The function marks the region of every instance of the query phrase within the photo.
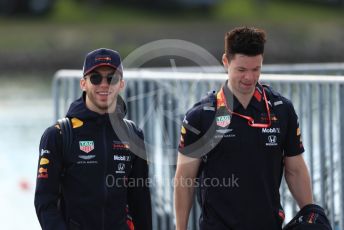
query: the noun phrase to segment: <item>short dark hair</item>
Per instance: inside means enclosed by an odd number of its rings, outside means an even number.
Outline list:
[[[264,30],[252,27],[251,28],[245,27],[239,27],[230,31],[225,34],[225,53],[228,59],[231,59],[235,54],[240,53],[249,56],[255,56],[260,54],[264,54],[264,45],[266,41],[266,33]]]

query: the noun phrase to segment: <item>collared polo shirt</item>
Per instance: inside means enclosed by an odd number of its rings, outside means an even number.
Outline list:
[[[246,110],[228,88],[226,83],[216,95],[216,111],[199,102],[187,112],[183,122],[179,151],[186,156],[195,157],[202,157],[207,160],[202,165],[202,213],[200,224],[202,230],[226,230],[230,229],[237,230],[274,230],[280,229],[284,218],[284,213],[280,203],[279,189],[284,167],[284,157],[291,157],[300,154],[304,151],[301,139],[301,134],[296,113],[291,102],[284,97],[269,90],[265,89],[267,101],[264,100],[263,92],[264,88],[258,84]],[[268,117],[266,103],[269,105],[271,126],[264,128],[251,127],[246,119],[231,112],[254,118],[255,123],[268,123]],[[211,128],[205,128],[204,124],[211,124]]]

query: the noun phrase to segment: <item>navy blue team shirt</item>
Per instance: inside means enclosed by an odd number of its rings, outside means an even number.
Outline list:
[[[266,88],[258,83],[253,96],[246,110],[228,88],[226,83],[216,95],[216,110],[202,103],[198,103],[186,113],[181,130],[181,139],[179,145],[179,151],[186,156],[207,159],[201,163],[200,170],[201,198],[202,213],[200,220],[200,229],[205,230],[280,230],[284,219],[284,212],[280,202],[279,190],[284,168],[284,158],[298,155],[304,152],[297,115],[291,102],[270,88]],[[271,123],[270,127],[258,128],[249,126],[247,120],[228,111],[228,106],[231,111],[244,115],[252,117],[256,123],[267,123],[267,111],[265,102],[269,105]],[[268,101],[264,101],[263,92],[264,88]],[[204,125],[212,123],[211,127]]]

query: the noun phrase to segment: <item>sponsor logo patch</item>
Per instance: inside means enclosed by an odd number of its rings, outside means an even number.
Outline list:
[[[48,173],[48,169],[41,167],[40,167],[38,171],[40,173]]]
[[[267,141],[266,146],[274,146],[278,145],[277,140],[277,136],[273,135],[269,135],[271,136],[268,136],[268,143]]]
[[[263,122],[267,122],[268,118],[267,114],[266,113],[262,113],[261,116],[261,121]],[[272,122],[277,122],[278,120],[278,119],[275,114],[271,113],[270,116],[270,118]]]
[[[262,133],[280,133],[280,128],[262,128]]]
[[[236,133],[232,130],[234,129],[218,129],[217,128],[216,133],[214,137],[217,139],[228,138],[234,138],[236,137]]]
[[[224,127],[226,127],[230,124],[231,120],[231,116],[227,115],[225,116],[220,116],[216,117],[216,122],[217,126]]]
[[[125,164],[124,163],[120,163],[117,165],[117,169],[116,173],[121,174],[125,173],[124,169],[125,171]]]
[[[223,134],[225,134],[233,131],[233,129],[217,129],[216,132]]]
[[[181,129],[181,134],[186,134],[186,130],[184,126],[182,126]]]
[[[85,160],[81,161],[75,162],[80,165],[94,164],[98,164],[98,161],[94,160]]]
[[[47,179],[48,177],[48,169],[41,167],[40,167],[38,171],[38,175],[37,178]]]
[[[86,153],[87,153],[91,152],[94,148],[94,142],[92,141],[79,141],[79,146],[80,150]]]
[[[38,174],[37,178],[47,179],[48,178],[48,174],[46,173],[41,173],[39,174]]]
[[[83,121],[80,120],[76,118],[72,118],[71,120],[73,128],[78,128],[82,126],[83,126]]]
[[[130,147],[128,142],[113,141],[113,149],[117,149],[117,150],[119,149],[128,150]]]
[[[40,165],[44,165],[49,164],[49,160],[46,158],[41,158],[40,163]]]
[[[78,157],[84,160],[88,160],[92,159],[96,157],[96,155],[79,155]]]
[[[129,156],[125,155],[114,155],[114,160],[117,161],[130,161],[131,159],[132,158],[128,155]]]
[[[40,155],[42,156],[46,154],[50,154],[50,151],[45,149],[41,149]]]
[[[275,103],[274,101],[274,106],[277,106],[283,104],[283,101],[276,101]]]
[[[109,61],[107,62],[111,61],[111,57],[107,56],[97,56],[95,59],[96,63],[98,61]]]

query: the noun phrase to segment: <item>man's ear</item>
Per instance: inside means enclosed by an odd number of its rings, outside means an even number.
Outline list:
[[[121,80],[120,81],[120,90],[121,92],[124,88],[125,86],[125,81],[123,79]]]
[[[80,87],[82,91],[86,91],[86,79],[82,78],[80,80]]]
[[[223,54],[222,58],[222,62],[226,70],[227,68],[228,70],[229,62],[226,54]]]

